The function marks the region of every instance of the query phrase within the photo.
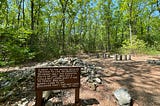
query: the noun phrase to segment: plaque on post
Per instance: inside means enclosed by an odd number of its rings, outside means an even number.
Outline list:
[[[35,82],[36,98],[36,106],[41,106],[42,104],[42,93],[43,91],[52,90],[65,89],[69,89],[74,88],[75,90],[75,104],[76,106],[80,105],[79,93],[80,83],[80,73],[81,67],[76,67],[72,66],[74,67],[49,67],[39,68],[35,68]]]

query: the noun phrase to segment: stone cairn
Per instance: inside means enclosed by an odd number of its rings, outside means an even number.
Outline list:
[[[2,78],[0,81],[0,90],[2,90],[6,88],[10,88],[12,90],[8,91],[4,91],[0,97],[0,101],[4,101],[8,99],[7,98],[11,97],[12,95],[16,95],[17,92],[14,91],[16,91],[23,92],[28,90],[32,91],[33,88],[34,90],[34,85],[35,73],[34,69],[38,67],[43,67],[60,66],[79,66],[83,67],[81,70],[81,77],[85,77],[85,82],[93,85],[96,86],[103,83],[102,82],[101,76],[99,73],[101,72],[102,68],[100,67],[98,67],[92,64],[90,64],[81,60],[81,59],[69,57],[61,57],[58,59],[53,61],[41,63],[35,65],[31,67],[26,67],[13,69],[12,71],[5,73],[5,78]],[[50,97],[50,95],[59,94],[59,93],[62,94],[62,91],[60,90],[55,90],[51,91],[44,91],[43,93],[43,97],[44,101],[47,101],[46,103],[48,103],[48,100]],[[24,96],[25,99],[23,103],[27,103],[26,104],[29,102]],[[21,87],[23,87],[23,90],[21,91],[19,91],[20,86]],[[19,103],[15,103],[15,105],[20,105]],[[29,88],[24,86],[29,86]],[[16,88],[15,86],[16,84]]]

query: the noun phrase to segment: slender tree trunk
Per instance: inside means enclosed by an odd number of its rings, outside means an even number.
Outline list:
[[[116,35],[115,42],[118,42],[118,26],[116,26]]]
[[[52,18],[48,17],[48,38],[50,37],[50,34],[51,30],[50,32],[51,28],[51,19]],[[48,39],[48,40],[49,40],[50,39]]]
[[[122,43],[124,39],[124,27],[123,29],[124,25],[122,28],[122,31],[121,42]]]
[[[23,23],[22,24],[24,28],[25,17],[25,13],[24,8],[25,10],[25,3],[24,5],[25,0],[23,0]]]
[[[110,51],[111,50],[110,37],[110,29],[111,21],[110,23],[111,19],[110,17],[111,17],[111,11],[110,6],[111,6],[111,2],[112,1],[108,0],[108,16],[110,16],[108,19],[107,17],[107,23],[106,27],[107,35],[107,51]]]
[[[108,25],[107,30],[107,41],[108,39],[107,44],[107,51],[110,51],[111,47],[110,40],[110,27]]]
[[[6,17],[6,28],[8,26],[9,22],[9,16],[8,15],[9,11],[9,7],[7,1],[6,2],[6,14],[7,12]]]
[[[159,5],[159,0],[157,0],[157,7],[160,15],[160,5],[159,7],[160,3]]]
[[[129,27],[130,38],[130,42],[132,46],[132,12],[133,0],[131,0],[130,5],[129,3],[130,10],[130,14]]]
[[[64,55],[65,51],[65,27],[66,23],[65,22],[66,14],[66,10],[68,2],[68,0],[65,0],[65,2],[64,4],[62,0],[59,0],[61,4],[63,17],[62,18],[62,52]]]
[[[57,45],[57,47],[60,51],[61,42],[60,44],[61,40],[60,38],[61,32],[61,27],[57,25],[59,24],[58,21],[59,20],[54,20],[56,21],[55,23],[54,32],[56,41],[55,39],[55,41]]]
[[[63,55],[65,52],[64,48],[65,50],[65,10],[63,10],[63,14],[62,25],[62,51]]]
[[[141,25],[141,28],[140,26],[141,31],[141,35],[143,35],[143,24],[141,19],[141,23],[140,21]]]
[[[93,47],[96,51],[96,43],[97,31],[98,31],[97,28],[98,24],[96,20],[96,23],[94,35]]]
[[[19,28],[20,16],[21,10],[21,6],[22,0],[21,0],[18,7],[18,26]]]
[[[71,38],[72,34],[72,30],[74,22],[74,18],[73,17],[71,24],[70,22],[71,25],[69,29],[69,30],[68,43],[71,47],[72,46],[72,42]]]
[[[31,0],[31,30],[34,30],[34,0]]]
[[[150,20],[151,16],[149,15],[148,23],[147,28],[147,34],[146,41],[149,41],[150,39]]]
[[[132,27],[130,22],[129,24],[129,28],[130,38],[130,42],[132,46]]]
[[[39,0],[38,3],[38,14],[36,22],[37,20],[37,27],[36,27],[39,31],[40,25],[39,27],[40,23],[39,25],[40,16],[41,4],[41,0]],[[37,31],[37,33],[38,33],[38,32]]]
[[[89,41],[88,46],[89,51],[93,51],[92,36],[91,31],[91,22],[89,22],[89,40],[88,43]]]
[[[153,5],[151,5],[151,9],[148,17],[147,28],[147,33],[146,40],[148,43],[152,43],[150,41],[150,26],[151,28],[150,24],[151,18],[151,14],[152,14],[154,10]]]
[[[34,32],[33,34],[34,28],[34,0],[29,1],[31,2],[31,27],[32,33],[30,39],[30,45],[31,51],[35,51],[33,50],[34,48],[32,47],[34,47],[33,43],[34,45]]]

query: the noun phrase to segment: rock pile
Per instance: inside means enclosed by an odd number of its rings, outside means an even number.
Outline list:
[[[148,65],[149,64],[153,64],[160,65],[160,60],[147,60]]]
[[[40,63],[31,67],[25,67],[13,70],[9,72],[1,73],[0,74],[0,92],[1,90],[0,97],[0,103],[12,99],[18,99],[16,96],[21,96],[18,98],[22,98],[26,100],[28,100],[24,97],[26,97],[26,95],[31,93],[31,91],[34,95],[34,80],[35,76],[34,69],[37,67],[41,67],[58,66],[79,66],[83,67],[81,70],[81,77],[85,77],[86,78],[86,82],[89,83],[96,85],[101,84],[102,82],[101,75],[99,74],[102,70],[102,68],[100,67],[96,67],[95,65],[87,63],[82,60],[77,58],[67,57],[60,57],[59,59],[52,61],[48,62]],[[15,103],[19,106],[20,103]],[[13,98],[14,96],[17,98]],[[32,96],[34,96],[33,94]]]
[[[81,72],[81,76],[83,77],[87,77],[86,81],[92,83],[100,84],[102,83],[101,76],[99,73],[102,69],[101,67],[97,67],[93,64],[89,64],[89,63],[83,61],[83,60],[76,58],[66,57],[62,57],[52,62],[49,62],[46,64],[43,63],[43,65],[34,66],[37,67],[42,66],[40,67],[49,66],[80,66],[82,67]]]

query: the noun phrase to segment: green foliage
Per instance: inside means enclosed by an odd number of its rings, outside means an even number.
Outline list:
[[[146,49],[143,53],[147,55],[159,55],[160,53],[160,49],[159,51],[156,49],[149,47],[147,48]]]
[[[133,37],[132,42],[132,43],[131,45],[130,39],[126,40],[124,40],[122,44],[121,53],[126,54],[138,54],[143,53],[146,49],[146,43],[142,40],[138,39],[135,37]]]
[[[74,45],[72,46],[68,46],[65,52],[68,54],[66,55],[74,55],[78,53],[80,49],[80,45]]]
[[[10,64],[15,64],[19,63],[24,62],[27,60],[34,58],[34,53],[31,53],[29,48],[26,44],[29,37],[28,36],[30,35],[23,33],[22,34],[22,30],[21,29],[16,32],[8,30],[8,33],[2,33],[0,34],[1,39],[1,43],[0,44],[1,44],[0,61],[0,66],[2,66]],[[23,32],[27,32],[28,31],[24,31]]]
[[[30,53],[30,51],[28,47],[21,47],[17,45],[12,45],[12,47],[9,47],[9,55],[8,53],[9,57],[9,60],[14,62],[15,63],[23,62],[27,59],[31,59],[35,56],[33,54],[35,53]]]
[[[159,15],[157,11],[157,3],[147,0],[114,0],[116,1],[108,0],[67,0],[69,1],[61,0],[6,0],[2,0],[0,3],[0,66],[11,64],[15,64],[23,62],[30,60],[42,60],[51,59],[62,55],[74,54],[78,52],[79,50],[87,52],[106,51],[110,51],[119,52],[119,47],[123,53],[146,53],[147,50],[154,51],[160,50],[160,20]],[[132,46],[129,39],[132,39]]]

